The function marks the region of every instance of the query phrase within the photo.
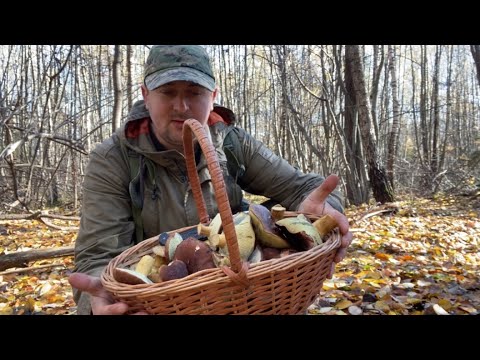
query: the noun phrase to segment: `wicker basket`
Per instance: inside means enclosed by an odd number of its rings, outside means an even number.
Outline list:
[[[188,174],[201,222],[207,225],[210,221],[201,190],[195,163],[193,147],[193,134],[195,135],[207,160],[229,252],[231,267],[226,267],[202,270],[180,279],[153,284],[129,285],[115,281],[113,274],[115,268],[129,266],[139,261],[141,257],[152,252],[152,248],[158,244],[158,237],[148,239],[128,249],[110,261],[101,276],[102,284],[116,299],[126,303],[131,307],[130,312],[145,311],[151,314],[266,314],[304,314],[306,310],[316,299],[329,272],[336,250],[340,245],[340,235],[336,229],[325,242],[307,251],[299,252],[280,258],[263,261],[249,265],[241,260],[231,211],[215,149],[210,143],[203,126],[194,119],[185,121],[183,129],[184,144]],[[286,212],[286,216],[297,216],[297,212]],[[316,220],[318,216],[306,214],[312,220]],[[194,226],[176,230],[178,233]]]

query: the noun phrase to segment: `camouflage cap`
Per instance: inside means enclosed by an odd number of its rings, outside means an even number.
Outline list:
[[[200,85],[211,91],[215,90],[215,80],[208,55],[204,48],[198,45],[154,45],[151,49],[145,65],[144,74],[144,81],[147,88],[152,90],[162,85],[175,81],[190,81]]]

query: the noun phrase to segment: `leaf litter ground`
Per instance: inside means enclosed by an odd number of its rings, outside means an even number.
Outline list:
[[[337,265],[334,277],[325,281],[319,297],[308,309],[308,315],[405,315],[444,314],[467,315],[480,314],[480,198],[476,197],[437,197],[433,199],[407,199],[395,203],[395,211],[375,212],[386,208],[373,206],[349,207],[346,212],[354,232],[354,240],[345,259]],[[67,275],[73,271],[73,256],[42,260],[26,264],[30,266],[50,266],[22,273],[0,274],[0,314],[55,314],[66,315],[75,314],[76,309]],[[75,239],[75,232],[52,230],[37,220],[16,220],[12,221],[0,221],[0,255],[25,250],[73,246]],[[55,220],[56,225],[65,226],[65,221]]]

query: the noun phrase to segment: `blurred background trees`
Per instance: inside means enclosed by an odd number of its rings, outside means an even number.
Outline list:
[[[381,203],[394,200],[397,194],[407,192],[423,196],[442,191],[471,191],[480,185],[480,45],[205,45],[212,58],[220,93],[219,101],[237,114],[238,124],[301,170],[323,174],[337,173],[342,179],[341,186],[349,204],[359,204],[374,200]],[[140,99],[143,64],[148,54],[148,45],[5,45],[0,48],[0,211],[58,206],[77,210],[81,204],[81,183],[90,150],[120,126],[133,102]]]

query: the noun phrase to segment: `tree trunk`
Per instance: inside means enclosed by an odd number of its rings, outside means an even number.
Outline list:
[[[133,85],[132,80],[132,68],[131,64],[132,50],[132,45],[127,45],[126,56],[126,68],[127,84],[126,88],[127,96],[127,108],[130,110],[132,107],[133,102],[132,89]]]
[[[475,63],[476,68],[477,78],[480,87],[480,45],[470,45],[471,52]]]
[[[388,179],[393,190],[394,188],[394,171],[395,159],[397,155],[397,142],[400,126],[400,118],[399,120],[400,115],[398,98],[397,91],[396,65],[395,56],[395,50],[394,46],[389,45],[388,48],[389,64],[389,68],[391,79],[391,84],[393,107],[393,117],[392,124],[388,140],[387,168],[387,173]]]
[[[452,74],[453,52],[454,47],[450,47],[450,52],[447,57],[447,90],[446,99],[447,109],[445,119],[445,127],[444,136],[439,166],[441,170],[444,166],[445,160],[446,148],[450,134],[450,124],[451,112],[452,104],[451,106],[452,98],[451,94],[452,82]]]
[[[375,137],[377,138],[379,137],[378,122],[376,113],[377,107],[378,88],[384,62],[384,53],[383,46],[379,45],[374,45],[373,71],[372,88],[370,94],[371,104],[372,120],[375,131]],[[379,55],[380,57],[378,65],[377,62]]]
[[[382,203],[390,202],[394,201],[394,193],[386,177],[385,170],[379,165],[377,151],[371,131],[371,119],[369,99],[367,94],[362,64],[360,56],[360,50],[358,45],[348,45],[346,48],[346,66],[350,67],[354,88],[356,103],[359,115],[359,123],[361,131],[363,147],[367,162],[369,178],[373,194],[376,201]]]
[[[440,66],[441,52],[442,48],[441,45],[436,47],[435,58],[435,63],[433,79],[432,99],[433,115],[432,124],[433,122],[432,136],[431,134],[432,142],[431,156],[430,169],[431,173],[430,176],[436,180],[438,174],[441,170],[439,167],[439,146],[440,116],[439,88],[439,78]]]
[[[112,68],[113,80],[114,97],[114,101],[112,119],[112,134],[119,126],[122,113],[122,100],[121,61],[121,54],[120,45],[115,45],[114,50],[114,56]]]
[[[428,65],[427,58],[427,49],[425,45],[421,45],[421,66],[420,93],[420,125],[421,145],[423,162],[422,165],[424,173],[422,179],[422,189],[431,189],[431,178],[428,170],[431,159],[431,155],[429,149],[429,131],[427,121],[427,110],[428,104],[427,93],[428,73],[427,69]]]
[[[358,135],[358,124],[357,120],[358,114],[357,110],[355,106],[356,101],[351,70],[351,67],[346,67],[344,80],[345,82],[345,122],[344,127],[346,148],[345,148],[349,171],[346,172],[346,182],[347,198],[351,204],[358,205],[367,202],[368,198],[367,184],[363,184],[360,180],[362,177],[361,172],[365,171],[363,165],[357,163],[362,154],[361,148],[362,146],[360,137]]]

